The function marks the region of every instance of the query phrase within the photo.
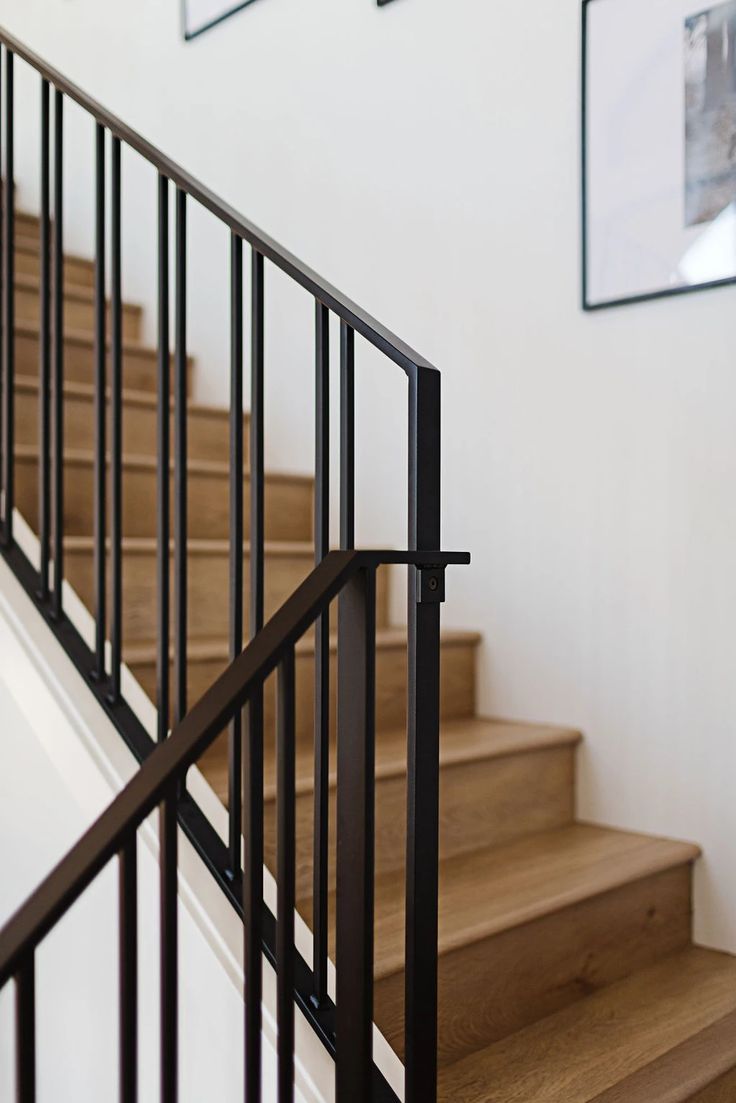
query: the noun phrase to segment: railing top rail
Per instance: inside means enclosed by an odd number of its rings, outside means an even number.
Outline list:
[[[230,666],[219,677],[163,743],[158,745],[127,785],[0,931],[0,988],[15,974],[25,954],[34,949],[158,804],[170,788],[193,765],[246,702],[250,693],[273,672],[282,657],[299,639],[358,569],[390,564],[405,564],[428,567],[470,563],[468,553],[381,551],[331,551],[311,573]]]
[[[426,359],[308,266],[164,154],[154,145],[118,118],[1,27],[0,42],[36,70],[58,90],[87,110],[96,120],[155,167],[161,173],[217,217],[234,232],[245,240],[410,375],[423,371],[438,371]]]

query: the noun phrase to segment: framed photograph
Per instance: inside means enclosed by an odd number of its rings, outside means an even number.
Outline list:
[[[252,0],[181,0],[182,8],[182,29],[185,40],[190,40],[214,27],[230,16],[240,11],[254,1]]]
[[[702,0],[583,0],[582,180],[583,212],[583,307],[590,310],[692,291],[736,282],[736,0],[721,0],[706,8]]]

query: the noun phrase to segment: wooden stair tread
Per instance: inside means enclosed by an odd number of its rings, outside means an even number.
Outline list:
[[[685,1103],[693,1098],[693,1093],[704,1091],[736,1068],[736,1009],[686,1040],[597,1097],[594,1103],[650,1103],[653,1099],[659,1103]],[[732,1100],[736,1095],[736,1079],[730,1082],[731,1092],[717,1095],[719,1100]]]
[[[201,459],[188,459],[187,471],[192,474],[205,475],[229,478],[229,464],[225,462]],[[157,469],[157,457],[130,453],[122,456],[123,468],[155,473]],[[94,455],[93,450],[65,448],[64,453],[64,466],[94,466]],[[270,471],[265,474],[266,481],[305,484],[312,484],[313,476],[298,473],[274,472]],[[35,445],[18,445],[15,450],[16,458],[37,462],[38,451]],[[170,470],[174,472],[173,458],[170,463]],[[249,477],[246,470],[245,479]]]
[[[573,744],[580,740],[579,733],[567,729],[498,721],[475,717],[442,721],[440,735],[440,768],[494,758]],[[376,782],[405,775],[407,736],[405,727],[381,732],[376,744],[375,776]],[[223,741],[211,746],[199,765],[217,792],[227,793],[225,782],[228,768],[227,747]],[[312,745],[297,742],[295,767],[297,795],[312,794],[314,787],[314,753]],[[264,747],[264,793],[267,800],[275,799],[276,772],[275,745],[269,741]],[[336,788],[336,743],[332,732],[330,752],[330,788]]]
[[[501,757],[513,754],[528,753],[547,748],[579,743],[582,737],[580,732],[570,728],[475,716],[470,718],[450,721],[442,726],[441,762],[448,765],[472,760],[481,757]]]
[[[82,284],[77,284],[68,280],[64,280],[64,298],[93,305],[95,301],[95,290]],[[16,273],[14,281],[15,288],[40,293],[40,279],[33,276],[20,273]],[[123,310],[140,315],[143,311],[143,307],[139,304],[124,300],[121,305]],[[110,300],[106,298],[106,304],[110,306]]]
[[[76,329],[64,325],[64,343],[77,344],[93,350],[95,345],[93,332],[89,331]],[[122,342],[123,353],[134,352],[137,356],[149,358],[153,367],[157,364],[158,354],[156,349],[145,345],[134,339],[124,338]],[[20,319],[16,319],[14,330],[16,335],[40,339],[40,328],[37,324]],[[108,336],[106,343],[107,350],[112,347]]]
[[[22,228],[19,225],[16,229],[15,244],[15,251],[29,254],[38,255],[39,251],[39,240],[23,232]],[[94,269],[94,260],[64,249],[64,262],[70,262],[74,264],[87,266],[91,269]]]
[[[574,744],[580,741],[580,733],[568,729],[502,721],[478,717],[441,720],[439,767],[444,768],[456,765]],[[376,781],[402,776],[406,773],[407,734],[405,727],[381,732],[376,745]],[[313,791],[313,747],[299,747],[296,770],[298,792],[304,793]],[[332,739],[330,787],[336,787],[336,745]],[[264,777],[270,769],[275,784],[275,762],[273,748],[269,748],[269,757],[264,760]]]
[[[229,656],[229,649],[227,641],[223,639],[202,639],[190,638],[187,644],[189,661],[227,660]],[[406,647],[407,636],[405,628],[394,627],[376,629],[376,647],[381,650],[402,649]],[[146,663],[156,660],[157,650],[155,642],[133,643],[126,649],[125,660],[127,664]],[[476,645],[480,639],[480,635],[474,632],[442,629],[441,640],[443,646],[459,646]],[[295,650],[297,654],[314,654],[314,640],[306,636],[296,643]],[[337,636],[333,632],[330,637],[330,648],[334,653],[337,648]]]
[[[684,1103],[691,1095],[680,1086],[674,1094],[636,1095],[623,1089],[627,1079],[736,1009],[736,958],[715,952],[690,947],[628,977],[440,1071],[440,1103],[625,1103]],[[619,1084],[624,1094],[612,1091]]]
[[[306,557],[313,561],[314,555],[314,543],[303,541],[264,541],[264,553],[266,557]],[[190,537],[187,541],[187,554],[193,556],[229,556],[230,544],[227,539]],[[123,553],[131,555],[155,556],[159,542],[156,537],[123,537],[121,542]],[[72,536],[64,537],[64,548],[71,552],[79,552],[92,553],[94,549],[94,538],[90,536]],[[243,541],[243,556],[248,556],[250,549],[249,542]],[[175,543],[173,537],[170,541],[170,550],[173,555]],[[105,544],[110,547],[109,538]]]
[[[32,232],[38,232],[40,225],[40,216],[36,213],[15,208],[14,216],[17,228],[23,225],[31,228]],[[17,186],[14,181],[14,192],[17,192]],[[51,217],[50,221],[52,226],[54,221]]]
[[[490,847],[460,854],[440,862],[440,899],[439,952],[445,954],[627,884],[696,859],[701,851],[691,844],[577,823],[521,839],[500,847]],[[403,871],[397,870],[376,878],[376,977],[384,977],[404,969]]]
[[[156,393],[124,388],[122,392],[123,405],[156,411],[158,407],[158,399]],[[187,416],[215,417],[222,420],[226,427],[229,423],[229,411],[224,407],[213,406],[187,400]],[[64,397],[73,397],[94,402],[95,392],[95,385],[72,381],[65,381],[63,389]],[[15,378],[15,386],[18,391],[37,394],[39,390],[39,382],[37,378],[18,373]],[[244,421],[249,420],[249,413],[244,411]],[[173,411],[175,401],[171,398],[170,404]],[[107,393],[108,399],[111,393],[108,389]]]

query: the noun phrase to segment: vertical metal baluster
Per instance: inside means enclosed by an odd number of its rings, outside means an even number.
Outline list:
[[[252,344],[251,377],[250,452],[250,569],[251,581],[250,604],[250,628],[252,637],[262,628],[264,613],[264,257],[254,250],[252,256]]]
[[[187,710],[187,452],[187,264],[186,256],[187,242],[186,195],[180,188],[176,191],[176,244],[175,329],[174,421],[174,590],[175,702],[174,712],[176,723],[183,718]]]
[[[344,927],[350,920],[347,912],[351,872],[341,853],[340,835],[341,813],[340,765],[344,760],[344,729],[352,722],[347,711],[356,700],[345,700],[350,674],[347,664],[354,661],[357,669],[361,653],[351,651],[356,644],[351,635],[349,644],[347,638],[354,618],[352,588],[349,586],[340,593],[338,601],[338,761],[337,819],[338,825],[336,922],[337,928],[337,1000],[339,1005],[337,1016],[336,1096],[338,1103],[346,1103],[354,1097],[357,1103],[366,1098],[368,1078],[363,999],[373,996],[366,989],[361,955],[369,950],[372,958],[372,931],[369,937],[370,945],[360,943],[365,930],[359,925],[349,933]],[[354,330],[342,320],[340,330],[340,547],[349,550],[354,547]],[[356,876],[357,893],[353,899],[360,899],[361,893]],[[347,992],[348,985],[356,985],[351,992]],[[350,658],[345,652],[350,647]]]
[[[50,83],[42,77],[41,85],[40,216],[40,267],[38,427],[39,455],[39,549],[40,559],[39,582],[39,599],[45,602],[49,595],[49,577],[51,502],[50,435],[51,411],[51,316],[50,281]]]
[[[95,433],[94,468],[94,565],[95,587],[95,667],[92,675],[98,682],[105,679],[106,592],[106,315],[105,196],[105,128],[96,123],[96,158],[95,181],[96,203],[95,228],[95,384],[94,407]]]
[[[230,659],[234,660],[243,648],[243,500],[244,478],[243,435],[243,290],[242,241],[234,232],[231,236],[231,314],[230,445],[230,557],[229,567],[230,637]],[[229,731],[228,797],[230,874],[235,878],[240,871],[242,827],[241,789],[242,777],[242,715],[240,711],[232,721]]]
[[[135,832],[119,853],[119,995],[120,1005],[119,1020],[120,1026],[119,1057],[120,1103],[136,1103],[137,1096],[138,1068],[137,1025],[138,991],[137,975],[138,965],[137,914],[137,849]]]
[[[247,752],[243,756],[243,819],[244,853],[243,902],[245,933],[245,961],[246,993],[245,1023],[246,1097],[249,1103],[256,1103],[261,1097],[262,902],[263,854],[263,687],[252,692],[247,709]],[[263,441],[264,410],[263,397],[264,338],[264,256],[252,251],[252,290],[250,453],[250,569],[249,624],[251,638],[263,627],[263,554],[264,532]]]
[[[2,396],[2,433],[3,447],[2,484],[4,492],[4,512],[3,543],[8,548],[13,541],[14,475],[14,436],[15,302],[15,216],[14,175],[14,54],[6,48],[5,55],[5,173],[3,255],[4,265],[3,282],[4,304],[4,374]]]
[[[277,776],[277,936],[276,945],[278,1032],[278,1103],[294,1103],[294,982],[295,968],[294,953],[295,859],[295,657],[292,647],[278,666]]]
[[[4,279],[4,226],[5,186],[1,178],[0,187],[2,193],[0,197],[0,530],[2,526],[4,504],[3,483],[3,423],[2,411],[4,404],[3,396],[4,380],[4,351],[5,347],[4,332],[4,293],[3,289]],[[0,177],[2,173],[4,138],[3,113],[2,109],[3,97],[3,59],[6,51],[0,42]]]
[[[35,966],[32,952],[22,966],[16,976],[16,1098],[19,1103],[34,1103],[36,1096],[35,1022]]]
[[[57,620],[61,619],[63,608],[63,543],[64,521],[64,424],[63,401],[64,371],[63,283],[64,279],[63,224],[63,94],[57,90],[55,94],[54,137],[54,223],[53,227],[52,320],[53,348],[52,366],[53,372],[52,439],[53,445],[52,480],[53,501],[52,508],[53,574],[54,582],[52,616]]]
[[[110,453],[111,481],[111,518],[110,522],[111,554],[110,564],[111,576],[111,684],[110,699],[113,704],[119,701],[121,689],[122,635],[122,429],[122,290],[121,195],[121,141],[116,137],[112,137],[111,211],[111,361],[110,384],[111,432]]]
[[[355,445],[354,438],[355,428],[354,405],[354,330],[342,320],[341,325],[340,388],[340,529],[342,549],[352,549],[354,545],[355,491]]]
[[[375,689],[375,570],[359,570],[340,594],[338,633],[337,859],[336,923],[336,1103],[367,1103],[372,1097],[374,853]]]
[[[169,723],[169,664],[170,602],[169,587],[170,565],[170,368],[169,339],[169,246],[168,179],[160,173],[158,195],[158,368],[157,449],[158,460],[157,505],[158,645],[157,654],[157,670],[158,742],[166,739]]]
[[[178,935],[177,912],[177,820],[176,787],[171,788],[160,808],[160,903],[161,1021],[161,1103],[176,1103],[178,1079],[177,1075],[178,1061]]]
[[[314,806],[313,902],[313,967],[314,983],[313,1000],[318,1007],[327,997],[329,817],[329,658],[329,611],[326,611],[315,623]],[[316,308],[315,352],[315,563],[319,564],[329,551],[330,523],[330,480],[329,476],[330,446],[329,309],[317,301]]]
[[[440,604],[417,602],[417,570],[410,567],[408,594],[408,733],[405,992],[405,1103],[434,1103],[437,1095],[437,1001],[439,754]],[[410,549],[435,550],[440,547],[440,374],[433,370],[416,371],[409,384],[409,511],[408,528]]]

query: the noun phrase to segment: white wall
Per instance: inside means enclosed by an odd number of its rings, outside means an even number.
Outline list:
[[[478,702],[484,711],[579,725],[586,732],[579,810],[589,818],[698,840],[707,852],[698,881],[698,937],[736,950],[736,883],[732,875],[736,834],[736,680],[732,674],[736,604],[736,404],[731,289],[587,317],[578,308],[578,0],[491,5],[472,0],[400,0],[381,10],[370,0],[261,0],[191,46],[179,41],[177,0],[3,0],[3,22],[405,337],[442,368],[444,381],[444,543],[473,551],[474,566],[451,576],[445,622],[483,629]],[[389,480],[402,456],[386,444],[403,420],[395,372],[381,371],[376,395],[366,394],[365,377],[374,364],[362,356],[361,418],[374,434],[361,440],[362,539],[401,538],[399,479]],[[272,457],[285,466],[308,463],[311,426],[299,415],[310,390],[310,305],[305,303],[293,330],[272,335],[272,367],[281,405],[271,411]],[[210,352],[205,386],[214,397],[224,394],[224,355]],[[223,319],[225,284],[207,269]],[[380,467],[367,476],[368,449]]]

